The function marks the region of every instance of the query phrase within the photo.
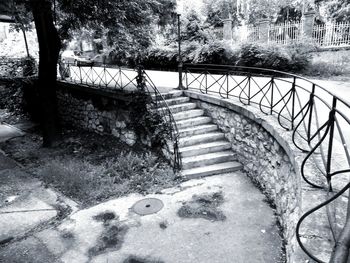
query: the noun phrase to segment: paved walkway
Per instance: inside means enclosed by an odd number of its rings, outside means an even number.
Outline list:
[[[16,162],[9,158],[2,152],[0,152],[0,245],[3,245],[10,241],[22,238],[29,232],[36,228],[40,228],[44,224],[55,218],[66,206],[55,192],[49,189],[44,187],[40,181],[34,178],[23,171]],[[0,124],[0,142],[19,136],[24,135],[24,132],[12,126],[4,124]]]
[[[187,181],[179,186],[164,190],[160,193],[147,196],[135,194],[105,202],[87,209],[78,210],[74,203],[55,192],[42,186],[41,182],[27,174],[12,160],[0,152],[0,262],[70,262],[147,262],[192,262],[212,263],[237,262],[280,262],[282,241],[279,235],[273,211],[264,200],[264,196],[255,188],[247,177],[241,173],[234,173]],[[144,205],[141,213],[133,209],[134,203],[146,198],[155,198],[162,203],[151,203]],[[1,136],[6,139],[19,135],[1,124],[0,129]],[[156,213],[145,215],[141,214],[151,208],[162,208]],[[70,215],[62,219],[62,214],[70,211]]]

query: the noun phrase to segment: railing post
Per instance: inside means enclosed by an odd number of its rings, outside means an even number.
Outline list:
[[[107,83],[109,82],[107,82],[106,71],[106,66],[104,63],[104,70],[105,82],[106,89],[108,85]]]
[[[208,86],[207,83],[207,68],[205,68],[205,89],[207,95]]]
[[[248,105],[250,105],[250,101],[251,97],[250,99],[251,93],[251,74],[248,74]]]
[[[274,76],[272,76],[271,81],[271,94],[270,109],[270,113],[272,116],[273,112],[273,104],[274,88]]]
[[[291,127],[292,131],[294,129],[294,125],[295,109],[295,100],[296,84],[296,77],[293,77],[293,82],[291,91],[292,93],[292,112]]]
[[[227,81],[226,90],[226,97],[228,100],[229,96],[229,74],[227,71],[226,78],[226,83]]]
[[[330,172],[331,170],[331,164],[332,152],[333,144],[334,130],[335,114],[337,99],[336,97],[333,97],[332,109],[331,110],[329,113],[329,119],[330,131],[329,136],[328,153],[327,158],[326,173],[328,184],[331,180]]]
[[[178,89],[182,90],[183,89],[182,78],[182,73],[183,65],[181,49],[181,25],[180,14],[177,14],[178,30],[178,64],[179,82]]]
[[[310,103],[310,111],[308,125],[307,135],[308,143],[310,143],[311,131],[312,114],[313,110],[314,101],[315,85],[314,83],[312,87],[312,92],[310,94],[309,105]]]
[[[82,78],[81,68],[79,64],[78,66],[80,75],[80,83],[82,84],[83,83]]]
[[[90,68],[91,76],[91,80],[93,85],[95,85],[95,80],[93,75],[94,75],[93,71],[93,67],[92,64]]]
[[[120,66],[119,69],[119,74],[120,84],[120,88],[123,90],[122,73]],[[117,82],[116,85],[117,87]]]

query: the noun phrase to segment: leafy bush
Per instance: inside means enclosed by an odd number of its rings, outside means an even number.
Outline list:
[[[311,51],[313,51],[313,47],[305,44],[298,44],[287,46],[282,46],[274,44],[245,44],[233,46],[227,42],[215,40],[204,44],[194,41],[185,41],[182,46],[182,59],[184,63],[218,64],[227,65],[233,65],[273,69],[290,72],[303,72],[310,65],[311,57]],[[160,69],[173,70],[177,68],[177,51],[176,47],[158,47],[150,50],[143,61],[143,65],[147,68],[152,69]]]
[[[177,58],[177,51],[175,47],[155,47],[151,49],[150,49],[142,61],[143,66],[148,69],[176,69],[178,65]]]
[[[271,45],[251,44],[243,44],[240,49],[239,59],[237,65],[243,66],[254,67],[258,67],[293,72],[300,72],[306,69],[310,63],[311,59],[309,48],[302,45],[286,46]]]
[[[151,146],[156,150],[160,150],[163,145],[165,144],[166,140],[170,138],[171,132],[171,128],[160,113],[152,108],[151,107],[150,99],[141,92],[141,93],[136,92],[134,95],[131,108],[132,108],[130,128],[135,131],[140,140],[145,139],[141,136],[148,136],[151,141]]]
[[[194,51],[197,53],[194,59],[193,60],[194,63],[217,64],[234,64],[235,60],[237,60],[237,54],[234,53],[232,48],[226,43],[221,41],[212,41],[208,43],[200,46],[198,51]]]

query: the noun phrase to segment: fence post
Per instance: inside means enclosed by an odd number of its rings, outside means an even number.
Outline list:
[[[314,24],[314,20],[316,12],[314,11],[307,11],[309,12],[305,12],[302,18],[302,27],[303,37],[308,39],[312,39],[313,30]]]
[[[232,41],[233,32],[232,31],[232,24],[233,20],[230,18],[226,19],[224,19],[223,22],[223,40],[230,41]]]
[[[269,28],[270,20],[268,19],[264,19],[258,22],[259,32],[259,41],[264,43],[268,43],[269,41]]]

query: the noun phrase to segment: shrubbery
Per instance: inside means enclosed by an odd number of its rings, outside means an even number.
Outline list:
[[[224,65],[244,66],[253,67],[260,67],[269,69],[273,69],[290,72],[302,72],[310,65],[312,57],[311,55],[312,47],[304,44],[299,44],[287,46],[281,46],[274,44],[242,44],[237,46],[233,46],[218,40],[207,43],[201,44],[197,42],[184,42],[182,49],[182,57],[183,63],[219,64]],[[177,68],[177,57],[178,51],[175,45],[172,47],[155,47],[149,50],[143,59],[142,64],[149,69],[155,69],[172,70]]]
[[[302,44],[287,46],[270,45],[254,44],[245,44],[241,46],[240,51],[239,58],[236,65],[242,66],[257,67],[272,69],[290,72],[302,72],[310,65],[312,57],[310,53],[312,47],[307,46]]]

